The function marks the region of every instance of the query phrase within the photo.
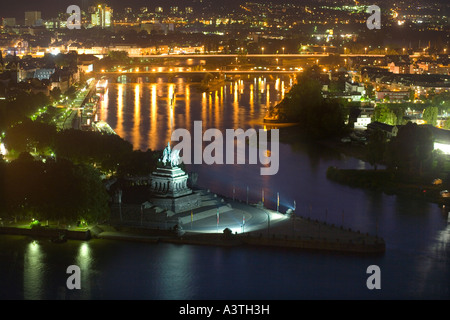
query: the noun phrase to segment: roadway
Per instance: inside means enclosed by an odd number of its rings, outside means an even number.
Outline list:
[[[71,101],[68,101],[66,105],[66,110],[62,118],[58,119],[56,124],[58,128],[63,130],[72,128],[79,129],[79,124],[77,124],[75,120],[77,119],[78,115],[78,110],[82,108],[85,101],[91,92],[95,89],[96,81],[92,80],[87,88],[78,91],[75,98]]]

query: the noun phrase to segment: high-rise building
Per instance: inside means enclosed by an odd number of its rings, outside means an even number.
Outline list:
[[[126,15],[127,14],[131,14],[132,12],[132,8],[130,7],[126,7],[125,10]]]
[[[192,14],[193,12],[193,8],[191,7],[186,7],[185,10],[186,14]]]
[[[39,11],[27,11],[29,12],[25,12],[25,26],[33,26],[37,24],[38,20],[41,20],[41,12]]]
[[[176,6],[172,6],[174,7],[170,7],[170,13],[173,14],[177,14],[178,12],[178,7]]]
[[[91,22],[92,26],[97,26],[102,28],[106,28],[111,27],[112,23],[112,16],[113,12],[112,8],[104,4],[97,6],[91,16]]]
[[[163,8],[161,7],[156,7],[155,10],[156,13],[163,13]]]
[[[14,18],[3,18],[2,20],[2,24],[4,27],[9,26],[15,26],[16,24],[16,19]]]

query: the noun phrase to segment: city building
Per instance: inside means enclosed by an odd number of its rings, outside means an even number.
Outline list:
[[[410,94],[410,92],[408,91],[376,91],[376,100],[384,100],[387,98],[391,101],[401,100],[405,101],[409,100]]]
[[[25,26],[33,26],[38,25],[39,21],[43,21],[41,19],[41,12],[39,11],[29,11],[25,12]]]
[[[5,27],[11,27],[16,26],[16,18],[2,18],[2,26]]]
[[[102,29],[111,27],[112,23],[112,18],[113,12],[112,8],[104,4],[97,6],[91,16],[91,23],[93,27],[101,27]]]

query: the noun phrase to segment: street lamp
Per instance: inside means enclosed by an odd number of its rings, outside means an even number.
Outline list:
[[[346,54],[346,51],[347,49],[348,48],[344,47],[344,54]]]
[[[365,47],[365,54],[367,54],[367,47]]]
[[[284,55],[285,51],[285,47],[282,47],[283,53]]]
[[[262,47],[261,50],[262,50],[262,54],[264,54],[264,47]]]

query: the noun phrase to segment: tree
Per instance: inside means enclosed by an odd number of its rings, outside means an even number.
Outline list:
[[[436,126],[437,122],[438,112],[438,108],[436,107],[430,106],[432,107],[426,107],[423,112],[423,119],[426,123],[431,125]]]
[[[369,83],[365,85],[365,92],[366,92],[365,94],[367,98],[372,100],[375,99],[375,93],[374,86],[371,84]]]
[[[127,64],[130,60],[130,59],[127,52],[125,51],[110,51],[108,55],[109,58],[115,62],[121,64]]]
[[[450,130],[450,120],[448,119],[446,119],[444,123],[444,124],[443,128],[449,130]]]
[[[320,81],[320,72],[315,68],[310,68],[303,74],[297,78],[297,81],[279,104],[269,109],[269,114],[278,116],[281,121],[290,122],[300,122],[300,130],[311,138],[321,138],[340,133],[344,127],[344,111],[342,106],[337,100],[327,100],[322,97],[322,85]]]
[[[381,104],[375,108],[374,119],[376,121],[384,123],[391,125],[396,125],[397,123],[397,117],[395,113],[387,106],[385,104]]]
[[[54,148],[54,139],[56,135],[56,126],[47,124],[37,121],[33,121],[29,119],[25,119],[20,123],[8,129],[4,140],[5,144],[9,150],[13,150],[18,153],[25,152],[35,152],[48,154]]]
[[[400,170],[410,174],[416,172],[422,174],[425,165],[432,163],[432,154],[434,147],[434,138],[432,133],[429,128],[418,125],[414,123],[409,122],[400,128],[396,137],[392,138],[388,145],[388,149],[386,153],[388,165],[392,168],[397,168]]]
[[[386,148],[387,139],[385,134],[380,130],[375,130],[369,135],[367,144],[366,149],[366,156],[369,163],[374,166],[374,170],[377,170],[377,164],[383,161]]]
[[[50,95],[51,97],[54,101],[58,101],[61,97],[61,95],[62,93],[60,88],[58,87],[56,87],[50,91]]]

